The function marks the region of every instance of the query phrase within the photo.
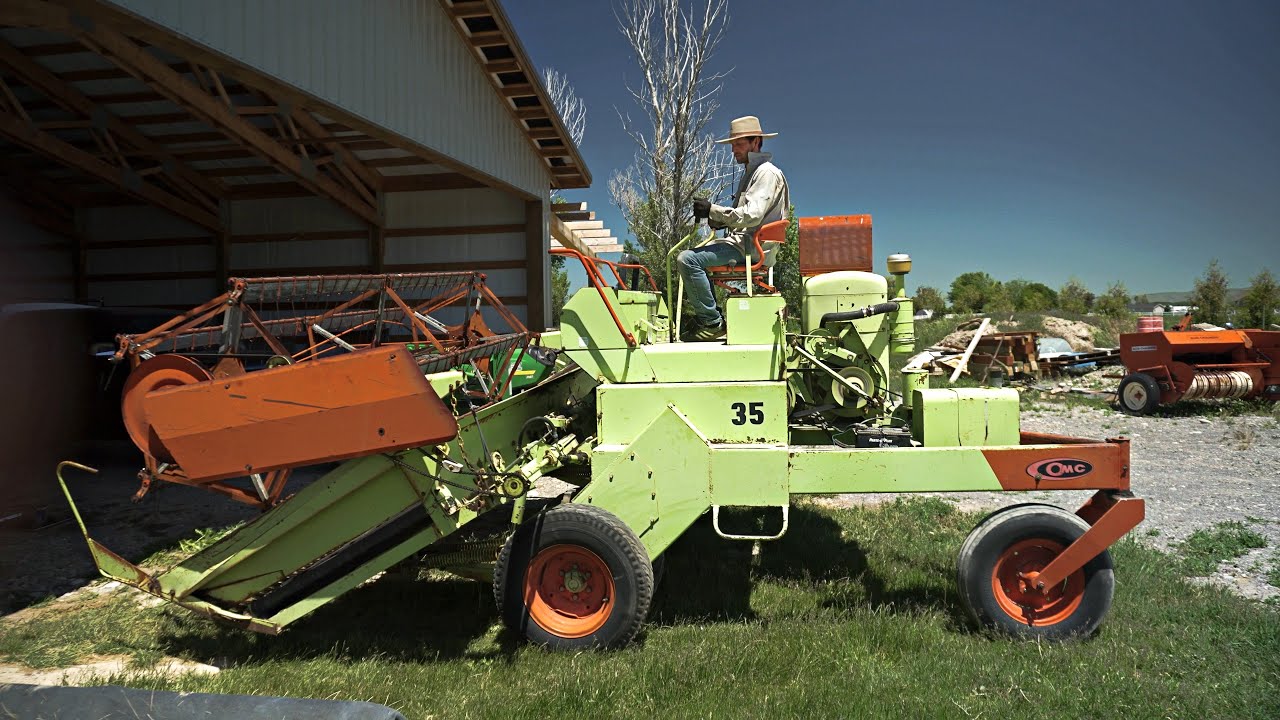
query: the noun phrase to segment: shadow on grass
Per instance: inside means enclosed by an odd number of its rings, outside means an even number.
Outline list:
[[[418,580],[396,574],[346,594],[290,628],[279,637],[269,637],[210,622],[205,618],[176,609],[170,617],[172,626],[161,632],[160,644],[168,654],[208,660],[224,666],[327,657],[359,659],[378,657],[401,661],[426,662],[464,657],[479,658],[510,657],[516,650],[515,638],[504,632],[498,639],[496,650],[469,650],[473,642],[487,634],[497,618],[489,585],[467,580]]]
[[[699,519],[662,555],[666,567],[648,616],[650,625],[684,625],[711,622],[740,622],[758,619],[751,603],[753,585],[759,581],[788,586],[800,593],[820,592],[820,607],[838,610],[880,610],[904,614],[943,613],[951,627],[968,631],[968,623],[951,586],[951,574],[934,540],[916,542],[931,518],[916,515],[953,510],[940,501],[866,511],[884,514],[895,530],[876,544],[877,562],[869,562],[867,545],[855,538],[827,511],[801,505],[791,507],[789,532],[779,541],[755,543],[722,539],[714,531],[709,514]],[[428,662],[462,658],[511,658],[519,643],[515,634],[502,630],[492,642],[475,642],[488,634],[498,618],[489,585],[466,580],[415,580],[395,573],[341,597],[274,638],[219,625],[179,609],[169,611],[160,634],[161,647],[167,654],[209,661],[222,666],[327,657],[358,659],[377,657],[401,661]],[[777,531],[777,510],[725,512],[721,524],[728,533],[767,534]]]
[[[755,615],[750,606],[752,551],[751,543],[726,540],[716,535],[712,527],[710,515],[703,515],[661,556],[665,567],[649,615],[649,622],[660,625],[685,624],[703,621],[736,621],[753,619]]]
[[[891,584],[871,568],[865,548],[855,539],[846,537],[839,522],[828,514],[810,507],[792,506],[788,534],[776,541],[759,543],[759,554],[753,557],[753,542],[725,540],[714,533],[709,516],[701,517],[663,556],[667,565],[650,614],[651,623],[673,625],[710,621],[743,621],[757,617],[749,602],[754,581],[771,581],[825,594],[822,607],[840,609],[872,608],[915,614],[942,611],[956,629],[968,629],[967,618],[953,591],[946,589],[952,575],[939,566],[938,583]],[[731,532],[767,534],[776,530],[777,514],[742,512],[722,518],[722,527]],[[908,558],[895,558],[895,562],[909,562]]]
[[[966,615],[953,591],[947,591],[952,577],[943,563],[930,561],[924,569],[937,581],[901,583],[891,581],[872,567],[867,550],[855,539],[845,537],[840,523],[829,514],[805,507],[793,507],[791,513],[791,529],[781,540],[762,546],[757,573],[758,577],[809,584],[826,595],[821,607],[848,610],[865,608],[912,614],[941,611],[948,619],[948,626],[958,630],[968,630]],[[894,566],[905,566],[919,561],[920,552],[909,552],[904,547],[901,553],[892,553]],[[910,527],[912,518],[903,518],[903,527]],[[870,512],[894,512],[891,508]]]

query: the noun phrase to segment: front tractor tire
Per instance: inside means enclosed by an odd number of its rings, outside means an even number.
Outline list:
[[[994,512],[977,525],[963,543],[957,561],[957,578],[962,604],[979,627],[1014,637],[1058,641],[1094,635],[1110,608],[1115,589],[1111,557],[1105,550],[1046,594],[1031,586],[1024,574],[1040,571],[1090,527],[1084,520],[1060,508],[1041,504],[1023,504]]]
[[[1150,375],[1143,373],[1131,373],[1123,378],[1118,386],[1117,395],[1118,403],[1125,412],[1135,415],[1146,415],[1153,411],[1160,403],[1161,391],[1158,382]]]
[[[592,505],[570,503],[553,508],[522,524],[509,536],[498,558],[494,575],[494,599],[505,626],[524,635],[531,642],[559,650],[608,649],[624,646],[635,637],[647,616],[654,589],[654,573],[647,552],[635,533],[612,513]]]

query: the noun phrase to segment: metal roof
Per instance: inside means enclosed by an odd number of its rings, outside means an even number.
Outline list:
[[[0,181],[39,213],[41,224],[70,235],[76,208],[145,201],[215,232],[223,225],[218,215],[221,200],[319,195],[375,226],[382,222],[377,193],[485,187],[509,188],[504,183],[288,87],[248,67],[229,64],[184,38],[135,20],[129,25],[118,11],[96,2],[72,3],[75,9],[39,0],[6,0],[0,11]],[[440,1],[515,121],[546,164],[553,188],[584,187],[591,177],[500,7],[492,0]]]
[[[472,49],[488,76],[494,88],[550,168],[553,188],[583,188],[591,185],[591,176],[542,82],[541,77],[520,43],[498,0],[439,0],[440,4],[451,16],[459,33]]]

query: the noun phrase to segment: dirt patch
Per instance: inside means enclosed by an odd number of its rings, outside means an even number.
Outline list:
[[[129,672],[143,672],[154,675],[177,676],[194,673],[203,675],[219,673],[220,669],[214,666],[170,657],[165,658],[153,665],[144,668],[134,665],[128,655],[95,656],[85,662],[64,668],[44,669],[34,669],[19,665],[0,663],[0,684],[64,685],[69,686],[83,686],[99,680]]]
[[[1046,335],[1063,338],[1077,352],[1090,352],[1096,350],[1095,341],[1098,328],[1080,321],[1073,321],[1055,317],[1047,316],[1042,319]]]

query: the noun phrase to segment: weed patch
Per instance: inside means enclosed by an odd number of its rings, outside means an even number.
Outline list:
[[[1213,573],[1221,562],[1239,557],[1245,554],[1251,549],[1267,547],[1266,538],[1239,521],[1227,521],[1219,523],[1209,530],[1197,530],[1177,546],[1183,555],[1181,567],[1187,574],[1195,576],[1205,576]]]
[[[1257,439],[1257,433],[1253,428],[1247,425],[1237,425],[1230,428],[1230,441],[1232,446],[1238,450],[1247,450],[1251,448]]]

